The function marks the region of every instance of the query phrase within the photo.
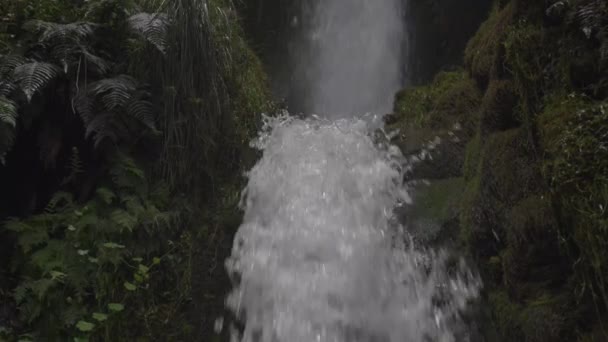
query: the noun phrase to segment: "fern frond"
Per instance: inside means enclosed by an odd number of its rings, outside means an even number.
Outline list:
[[[110,215],[110,219],[116,224],[121,227],[130,231],[132,231],[136,226],[138,222],[137,218],[132,215],[127,211],[120,209],[118,209],[113,211]]]
[[[16,104],[11,100],[3,96],[0,96],[0,122],[3,122],[15,128],[17,123],[17,118],[18,114]]]
[[[78,22],[66,24],[61,24],[39,20],[30,20],[22,27],[26,30],[40,35],[38,41],[41,43],[46,43],[54,40],[73,41],[77,42],[90,36],[94,33],[94,29],[96,24],[88,22]]]
[[[137,82],[132,77],[125,75],[121,75],[114,78],[103,79],[90,85],[90,93],[95,97],[101,96],[101,99],[105,108],[109,110],[113,110],[124,107],[128,101],[132,98],[133,94],[137,88]]]
[[[16,85],[11,81],[7,78],[8,79],[0,79],[0,96],[8,97],[16,88]]]
[[[74,202],[73,195],[69,193],[65,192],[57,192],[52,196],[44,210],[47,213],[55,213],[74,208]]]
[[[155,122],[153,112],[153,106],[151,102],[143,100],[136,100],[129,103],[126,109],[126,113],[130,116],[134,118],[148,128],[154,132],[156,131]]]
[[[26,63],[27,61],[23,56],[17,55],[8,55],[0,57],[0,78],[4,79],[11,78],[14,70],[19,66]]]
[[[41,62],[33,62],[21,65],[20,65],[14,69],[13,75],[16,82],[20,87],[30,102],[33,96],[33,95],[42,89],[59,76],[61,72],[57,66],[53,64]]]
[[[96,189],[96,192],[97,196],[106,204],[111,204],[115,197],[117,196],[111,190],[103,187]]]
[[[85,61],[93,65],[97,69],[96,71],[100,74],[105,74],[110,70],[110,66],[109,62],[102,58],[92,53],[87,49],[83,46],[80,47],[80,52],[85,59]]]
[[[4,227],[8,230],[18,233],[18,244],[21,248],[24,253],[28,253],[34,249],[35,247],[48,241],[49,237],[45,226],[41,225],[30,225],[25,222],[15,219],[7,221]]]
[[[88,138],[94,136],[94,143],[95,147],[99,146],[103,140],[109,139],[114,142],[118,141],[118,136],[116,133],[116,131],[111,123],[114,116],[114,114],[105,112],[95,116],[88,124],[85,131],[85,137]]]
[[[166,14],[158,13],[149,13],[143,12],[131,16],[128,20],[129,26],[133,32],[141,37],[158,49],[161,53],[165,52],[167,43],[166,40],[168,21]]]
[[[73,96],[73,104],[74,108],[84,123],[86,128],[95,117],[94,98],[90,97],[88,93],[84,92],[80,92]]]

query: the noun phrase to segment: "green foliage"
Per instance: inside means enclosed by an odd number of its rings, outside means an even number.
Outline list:
[[[596,103],[575,94],[564,97],[557,97],[548,103],[541,117],[542,136],[549,156],[545,168],[545,174],[551,183],[551,189],[559,199],[564,212],[570,219],[570,225],[562,228],[563,237],[574,243],[569,251],[577,261],[575,265],[580,282],[580,291],[587,292],[595,298],[601,298],[604,306],[608,308],[608,270],[605,266],[608,262],[607,246],[608,236],[608,213],[606,209],[608,205],[608,161],[608,105],[604,103]]]
[[[502,66],[504,58],[504,48],[502,44],[508,28],[513,21],[514,13],[514,6],[513,2],[509,2],[502,8],[497,1],[495,5],[487,21],[483,23],[475,35],[468,43],[464,54],[465,66],[475,80],[484,85],[490,80],[499,77],[502,71]]]
[[[516,91],[522,102],[522,109],[529,113],[533,111],[532,105],[538,101],[543,84],[545,75],[545,71],[543,66],[547,64],[548,58],[545,54],[546,49],[542,49],[545,44],[541,30],[538,26],[524,22],[510,27],[506,34],[504,41],[506,67],[513,76]]]
[[[168,3],[166,10],[171,23],[167,31],[167,41],[172,42],[166,50],[164,58],[151,66],[160,73],[155,77],[162,79],[164,110],[161,116],[160,128],[163,132],[163,144],[161,156],[161,173],[168,183],[190,194],[195,188],[198,196],[201,189],[214,190],[206,187],[232,174],[215,172],[220,169],[237,171],[241,166],[243,143],[253,136],[259,112],[267,109],[268,95],[266,80],[257,59],[246,46],[243,40],[234,8],[230,1],[210,1],[181,0]],[[182,53],[187,48],[188,54]]]
[[[89,336],[93,338],[102,336],[106,339],[145,336],[153,333],[143,322],[153,316],[153,311],[164,305],[182,305],[180,289],[173,285],[185,270],[178,259],[184,254],[176,227],[179,223],[178,214],[166,210],[167,198],[158,197],[158,188],[149,183],[141,169],[129,158],[119,155],[110,171],[112,182],[98,189],[95,197],[82,205],[74,202],[70,193],[57,193],[50,202],[45,213],[21,220],[15,219],[6,222],[6,228],[16,235],[19,249],[13,261],[13,269],[21,270],[19,283],[14,290],[14,299],[19,311],[19,324],[16,331],[31,332],[35,336],[53,339]],[[125,317],[129,317],[129,331],[123,330]]]

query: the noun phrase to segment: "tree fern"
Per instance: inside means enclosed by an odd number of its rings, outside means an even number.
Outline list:
[[[157,13],[152,14],[144,12],[131,16],[128,20],[129,26],[134,33],[140,36],[151,44],[163,53],[166,51],[166,44],[167,46],[166,37],[167,33],[168,19],[165,14]]]
[[[40,91],[50,83],[61,75],[61,72],[57,66],[53,64],[42,62],[32,62],[20,65],[15,68],[13,73],[14,79],[26,96],[29,102],[33,96],[33,95]]]

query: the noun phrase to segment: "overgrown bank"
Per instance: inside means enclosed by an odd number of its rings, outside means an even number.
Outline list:
[[[485,296],[495,334],[485,339],[511,341],[604,341],[608,339],[608,329],[605,325],[608,302],[607,270],[608,216],[608,154],[608,3],[597,0],[562,1],[495,1],[487,20],[469,42],[464,55],[464,69],[439,73],[430,85],[402,90],[396,98],[395,113],[387,119],[388,125],[403,132],[395,141],[408,153],[413,154],[429,149],[433,158],[422,161],[410,177],[414,179],[432,179],[431,187],[421,187],[418,193],[423,218],[439,218],[441,227],[434,238],[452,241],[476,261],[485,283]]]
[[[209,340],[214,321],[222,309],[226,283],[222,261],[231,248],[231,236],[241,217],[237,207],[243,172],[256,158],[248,143],[256,132],[260,113],[272,110],[266,78],[259,61],[245,40],[231,1],[45,1],[28,2],[18,0],[0,3],[0,156],[0,220],[0,340]]]

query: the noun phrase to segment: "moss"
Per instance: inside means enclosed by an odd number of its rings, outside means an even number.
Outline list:
[[[484,196],[496,199],[501,205],[511,205],[542,188],[542,184],[540,176],[540,164],[536,159],[533,145],[524,129],[519,128],[493,134],[489,136],[483,148],[481,172]]]
[[[479,90],[463,70],[448,72],[442,72],[438,74],[430,85],[408,88],[401,91],[397,94],[394,109],[399,121],[404,124],[437,129],[451,128],[457,122],[471,121],[474,116],[473,114],[480,101]]]
[[[512,341],[523,340],[523,336],[521,326],[519,320],[519,313],[521,310],[521,305],[512,302],[509,297],[508,294],[502,291],[497,291],[489,294],[489,302],[492,308],[492,317],[497,330],[500,336],[506,341]]]
[[[441,222],[447,221],[458,215],[458,208],[457,204],[464,185],[463,178],[451,178],[434,181],[430,184],[416,189],[414,197],[415,199],[412,211],[416,217],[422,217],[432,219]]]
[[[508,80],[492,80],[489,85],[482,101],[480,112],[480,126],[482,134],[505,130],[516,127],[519,123],[514,113],[518,98],[515,94],[513,82]]]
[[[511,295],[521,300],[545,292],[547,288],[561,289],[567,280],[569,267],[566,259],[560,251],[558,239],[558,226],[549,195],[534,195],[521,200],[510,209],[506,217],[506,248],[503,252],[504,285]]]
[[[514,88],[522,102],[520,107],[530,115],[541,94],[542,86],[544,79],[545,65],[548,64],[549,58],[546,54],[545,43],[540,25],[535,25],[528,23],[522,24],[521,22],[517,25],[512,25],[507,31],[504,42],[505,54],[505,65],[514,80]]]
[[[463,174],[466,181],[470,181],[473,178],[480,173],[481,161],[481,138],[480,134],[475,135],[466,146]]]
[[[572,341],[574,337],[574,333],[569,315],[567,304],[555,297],[549,294],[542,294],[526,302],[522,302],[514,301],[506,292],[498,290],[489,294],[489,302],[492,308],[492,315],[494,323],[501,337],[506,341],[515,341],[519,340],[529,342],[565,342]]]
[[[502,45],[508,27],[513,22],[514,14],[513,2],[510,2],[501,8],[499,4],[495,5],[487,21],[483,23],[477,33],[469,42],[465,50],[464,58],[467,69],[470,73],[480,84],[485,85],[489,80],[498,78],[503,72],[502,68],[504,57],[504,49]]]

